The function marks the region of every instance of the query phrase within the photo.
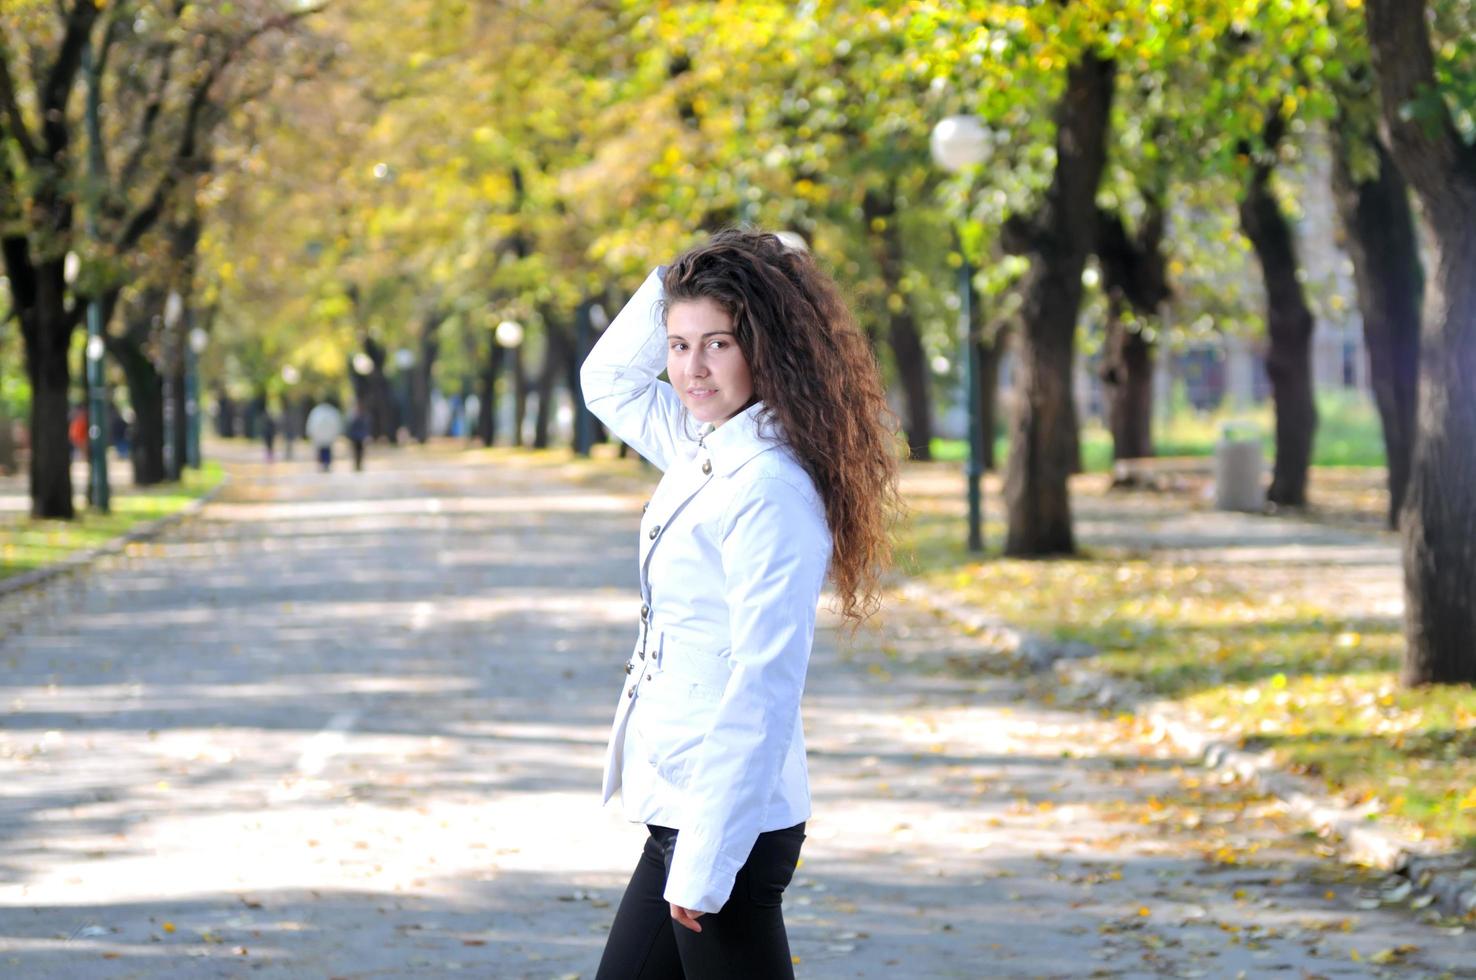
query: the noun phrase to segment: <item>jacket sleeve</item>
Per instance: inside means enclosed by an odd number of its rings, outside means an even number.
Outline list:
[[[732,669],[714,720],[695,756],[665,893],[668,902],[710,913],[721,909],[766,820],[766,810],[776,790],[796,726],[814,632],[816,609],[830,554],[831,541],[823,517],[813,499],[779,477],[760,478],[735,499],[726,518],[721,551],[730,629]]]
[[[696,436],[685,434],[683,406],[670,384],[657,379],[666,365],[666,339],[658,308],[663,297],[661,269],[656,269],[645,281],[600,337],[581,367],[580,382],[586,406],[610,431],[663,471],[684,454],[679,445],[695,441]]]

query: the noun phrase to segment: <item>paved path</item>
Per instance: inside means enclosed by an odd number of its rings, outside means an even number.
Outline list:
[[[641,499],[564,486],[539,472],[404,455],[360,473],[314,474],[303,465],[247,468],[227,497],[163,540],[0,605],[0,697],[0,977],[590,977],[642,834],[596,804],[599,762],[634,616],[634,536]],[[1028,697],[1031,682],[981,657],[970,641],[915,610],[892,607],[881,630],[845,644],[827,627],[817,648],[806,705],[817,804],[803,863],[786,903],[800,977],[1476,976],[1472,938],[1418,924],[1331,872],[1308,841],[1289,846],[1276,808],[1181,765],[1124,723],[1046,707]]]

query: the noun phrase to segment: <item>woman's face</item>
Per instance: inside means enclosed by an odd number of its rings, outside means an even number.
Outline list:
[[[748,363],[736,341],[731,317],[712,299],[704,297],[694,300],[683,300],[671,304],[667,312],[667,370],[671,383],[691,415],[700,421],[719,425],[747,407],[753,397],[753,385]]]

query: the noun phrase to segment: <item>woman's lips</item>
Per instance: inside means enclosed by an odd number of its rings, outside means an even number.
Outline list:
[[[710,397],[716,393],[716,389],[693,388],[695,389],[688,389],[688,396],[698,399],[704,399]]]

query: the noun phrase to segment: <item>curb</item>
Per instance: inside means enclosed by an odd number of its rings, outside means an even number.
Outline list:
[[[83,551],[74,552],[54,563],[18,575],[0,579],[0,599],[86,567],[103,557],[120,552],[129,544],[152,538],[168,527],[196,514],[217,497],[232,480],[227,472],[216,487],[175,512],[134,527],[103,544]]]
[[[1271,752],[1250,752],[1205,730],[1196,715],[1170,702],[1151,699],[1134,686],[1074,662],[1095,655],[1096,649],[1079,641],[1058,642],[1018,629],[945,593],[941,594],[913,581],[901,586],[902,596],[957,623],[993,647],[1028,664],[1035,673],[1052,673],[1058,684],[1100,707],[1119,707],[1146,721],[1176,747],[1211,770],[1230,771],[1279,799],[1298,818],[1341,844],[1339,857],[1345,862],[1373,867],[1404,878],[1411,892],[1429,896],[1431,904],[1445,914],[1462,917],[1476,913],[1476,864],[1469,856],[1440,851],[1431,844],[1388,828],[1368,824],[1369,807],[1348,806],[1331,798],[1311,779],[1281,770]]]

